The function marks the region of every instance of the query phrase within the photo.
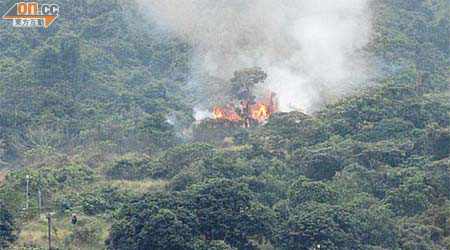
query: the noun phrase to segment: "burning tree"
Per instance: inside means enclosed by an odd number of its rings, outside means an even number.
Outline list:
[[[258,100],[254,93],[255,86],[259,83],[263,83],[267,79],[267,75],[260,67],[255,67],[241,70],[234,72],[234,76],[230,81],[230,95],[232,104],[228,104],[224,107],[217,106],[213,108],[213,118],[216,120],[223,120],[234,124],[240,126],[248,127],[252,126],[260,121],[266,120],[270,114],[276,111],[276,108],[273,101],[275,94],[270,94],[269,98],[262,100]]]
[[[252,108],[256,103],[256,97],[253,92],[255,86],[259,83],[263,83],[267,77],[267,75],[261,68],[257,67],[242,70],[234,72],[234,76],[231,80],[231,96],[237,100],[240,104],[240,107],[236,108],[236,111],[243,120],[246,126],[249,126],[254,122]]]
[[[212,108],[212,119],[206,119],[202,121],[194,128],[193,132],[194,136],[197,140],[215,144],[216,142],[223,143],[222,139],[227,137],[240,138],[247,132],[237,128],[244,128],[253,127],[261,123],[265,123],[271,114],[277,112],[277,105],[274,93],[270,93],[263,97],[255,95],[255,90],[258,84],[262,83],[267,79],[267,74],[259,67],[237,70],[230,80],[229,90],[228,94],[229,102],[221,105],[219,104]]]

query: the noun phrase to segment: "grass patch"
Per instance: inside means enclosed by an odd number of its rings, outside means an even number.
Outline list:
[[[0,184],[4,182],[5,181],[5,177],[7,174],[9,172],[5,169],[0,169]]]
[[[109,229],[111,226],[111,222],[109,219],[92,216],[78,216],[78,223],[76,226],[71,224],[71,216],[69,215],[52,216],[52,227],[51,231],[52,237],[52,246],[59,249],[87,250],[104,249],[104,242],[109,234]],[[19,238],[15,245],[16,245],[17,249],[22,249],[25,247],[37,247],[47,249],[48,245],[47,235],[48,229],[46,214],[42,214],[39,218],[29,223],[23,227],[19,235]]]
[[[105,184],[109,184],[113,186],[117,187],[122,190],[129,190],[140,193],[150,192],[154,192],[166,190],[166,189],[168,182],[167,180],[166,180],[165,180],[143,179],[145,180],[113,180],[105,182]]]

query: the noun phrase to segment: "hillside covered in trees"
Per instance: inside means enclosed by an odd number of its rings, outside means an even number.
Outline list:
[[[139,13],[138,6],[133,0],[54,0],[60,7],[61,15],[48,29],[14,28],[9,21],[0,21],[0,249],[47,249],[47,213],[52,217],[52,249],[245,250],[255,249],[304,250],[318,249],[335,250],[450,250],[450,61],[449,2],[445,0],[374,0],[373,36],[366,50],[378,71],[371,83],[354,94],[326,104],[312,115],[298,111],[273,113],[264,125],[245,127],[208,126],[194,121],[195,102],[190,84],[192,49],[182,38],[158,28]],[[16,2],[11,0],[0,1],[0,12],[7,12]],[[71,225],[72,214],[77,214],[78,224]]]

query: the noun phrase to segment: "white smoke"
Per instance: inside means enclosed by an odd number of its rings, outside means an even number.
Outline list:
[[[234,71],[244,68],[258,66],[269,74],[264,87],[277,93],[281,110],[286,112],[297,108],[309,113],[320,105],[348,93],[367,79],[368,69],[363,51],[370,38],[370,21],[369,0],[182,0],[138,0],[149,17],[162,28],[175,33],[190,43],[195,50],[196,54],[192,61],[193,81],[205,87],[209,84],[205,76],[226,80],[230,79]]]
[[[194,109],[194,119],[198,121],[201,120],[205,119],[206,118],[212,118],[212,116],[211,112],[206,110],[200,109],[197,107],[195,108]]]

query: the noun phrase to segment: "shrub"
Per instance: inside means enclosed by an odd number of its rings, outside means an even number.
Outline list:
[[[78,246],[83,245],[97,245],[100,239],[102,231],[103,231],[101,226],[97,223],[91,222],[87,222],[89,223],[79,223],[75,226],[73,228],[70,234],[64,239],[64,243],[67,248],[70,245],[74,245]]]
[[[211,145],[199,143],[193,143],[195,144],[180,145],[173,148],[165,152],[158,160],[158,162],[152,170],[152,177],[157,178],[171,179],[182,170],[190,167],[194,164],[202,160],[206,160],[214,155],[214,149]]]
[[[200,182],[202,178],[201,174],[195,171],[189,170],[191,171],[188,171],[182,172],[178,174],[169,182],[168,186],[169,190],[176,191],[182,191],[184,190],[193,184]]]
[[[145,177],[150,175],[150,169],[153,163],[153,159],[147,156],[139,157],[133,155],[129,155],[116,160],[111,164],[106,167],[106,175],[111,178],[116,179],[124,179],[128,180],[139,179],[145,178]]]
[[[104,186],[97,186],[91,189],[75,195],[65,196],[60,197],[56,201],[56,205],[61,212],[72,211],[76,210],[81,211],[88,215],[93,215],[110,212],[115,210],[127,202],[132,199],[133,195],[120,190],[116,187],[113,187],[109,185]]]

